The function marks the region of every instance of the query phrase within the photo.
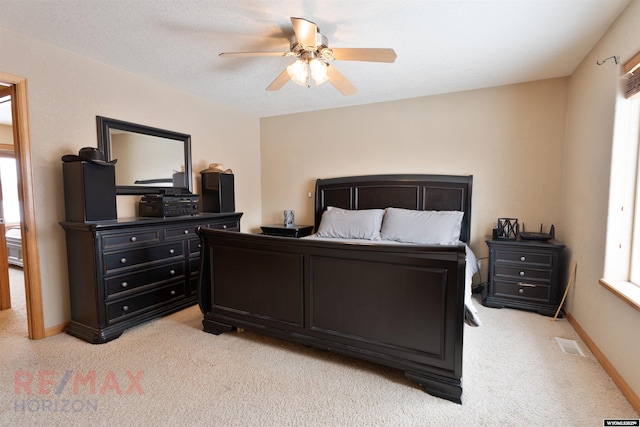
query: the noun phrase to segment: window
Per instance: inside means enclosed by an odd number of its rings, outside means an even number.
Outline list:
[[[635,185],[633,210],[632,227],[630,231],[631,238],[630,249],[629,281],[640,287],[640,172],[638,161],[638,157],[639,140],[640,114],[639,109],[640,101],[634,99],[632,107],[633,115],[636,119],[636,126],[631,128],[629,137],[630,143],[635,145],[636,153],[635,176]]]
[[[616,119],[612,155],[609,211],[604,279],[599,282],[640,312],[640,52],[623,66],[626,78],[625,99],[619,99],[616,106]]]

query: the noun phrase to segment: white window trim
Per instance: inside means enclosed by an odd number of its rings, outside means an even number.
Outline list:
[[[640,99],[629,100],[620,95],[616,104],[616,118],[612,156],[609,209],[604,278],[598,282],[605,288],[640,312],[640,282],[632,283],[632,274],[640,278],[640,272],[632,272],[632,245],[637,241],[636,256],[640,251],[640,165],[638,156],[640,139]],[[636,220],[634,225],[634,215]]]
[[[639,287],[632,283],[627,281],[612,281],[604,279],[600,279],[599,283],[604,287],[638,311],[640,311],[640,287]]]

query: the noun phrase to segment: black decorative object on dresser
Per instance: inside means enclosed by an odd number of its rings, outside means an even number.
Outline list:
[[[71,303],[71,321],[65,332],[91,343],[104,343],[120,336],[124,330],[141,323],[179,310],[197,303],[197,281],[200,258],[200,242],[196,230],[200,227],[234,231],[240,231],[240,219],[243,213],[230,213],[222,214],[204,213],[199,215],[167,218],[136,218],[99,222],[62,222],[61,226],[65,228]]]
[[[554,316],[558,308],[562,292],[560,281],[561,277],[560,254],[564,247],[560,242],[553,240],[547,242],[532,240],[495,240],[489,239],[485,241],[489,247],[489,263],[488,286],[483,295],[483,305],[495,308],[509,307],[530,310],[549,316]]]

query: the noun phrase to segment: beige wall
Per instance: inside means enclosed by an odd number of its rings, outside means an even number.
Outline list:
[[[97,146],[96,115],[104,116],[184,133],[191,134],[194,178],[194,190],[199,192],[199,172],[214,162],[223,163],[234,170],[236,178],[236,210],[245,212],[242,221],[242,230],[255,229],[261,222],[260,200],[259,122],[257,118],[213,104],[143,78],[52,47],[14,33],[0,29],[0,71],[27,78],[34,190],[44,309],[45,328],[50,328],[70,320],[66,250],[64,233],[58,222],[64,220],[64,208],[61,155],[75,153],[83,146]],[[135,216],[138,196],[118,196],[118,217]]]
[[[568,79],[553,79],[543,81],[385,103],[261,119],[262,195],[262,218],[264,223],[281,222],[283,209],[296,209],[296,223],[313,224],[313,199],[306,196],[314,190],[315,179],[351,175],[400,173],[473,174],[472,248],[478,256],[486,256],[487,250],[484,240],[500,217],[514,217],[536,230],[542,224],[559,226],[564,155],[565,117]]]
[[[622,136],[619,131],[625,126],[618,127],[626,101],[619,94],[624,81],[620,79],[621,67],[610,62],[598,67],[595,61],[614,55],[619,55],[623,63],[640,50],[640,2],[634,0],[628,8],[584,60],[571,78],[569,89],[568,118],[562,215],[564,230],[563,237],[570,250],[572,262],[577,262],[577,274],[574,289],[568,294],[567,303],[569,311],[634,391],[636,395],[640,395],[640,369],[637,361],[640,350],[640,313],[599,285],[598,280],[603,277],[607,229],[617,218],[609,215],[609,193],[613,143]]]

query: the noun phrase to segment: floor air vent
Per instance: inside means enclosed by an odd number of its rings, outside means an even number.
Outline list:
[[[585,355],[575,340],[566,339],[557,337],[555,338],[563,352],[568,354],[580,356],[585,357]]]

